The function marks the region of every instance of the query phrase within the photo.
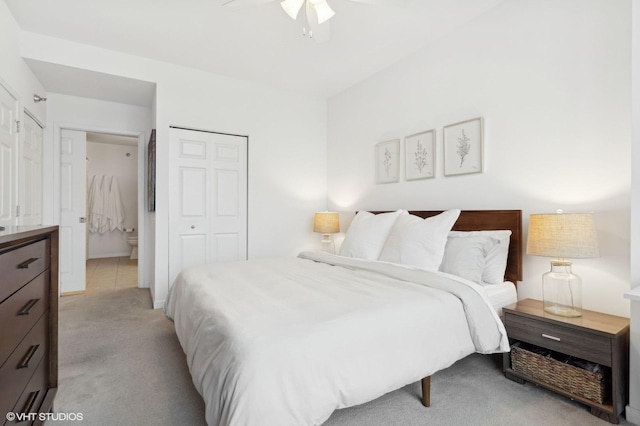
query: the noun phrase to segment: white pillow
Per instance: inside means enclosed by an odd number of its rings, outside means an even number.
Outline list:
[[[498,230],[494,231],[471,231],[467,232],[459,231],[451,231],[448,238],[464,238],[480,236],[484,236],[493,238],[498,241],[488,253],[485,260],[485,266],[482,275],[482,284],[499,284],[503,283],[506,270],[511,230]]]
[[[460,215],[460,209],[452,209],[435,216],[425,219],[409,214],[400,216],[392,229],[378,260],[411,266],[422,269],[436,271],[441,264],[448,235],[453,225]]]
[[[360,211],[357,213],[349,227],[344,240],[338,253],[342,256],[372,260],[377,260],[382,250],[386,240],[393,226],[400,214],[407,211],[400,210],[388,213],[375,214],[365,211]]]
[[[481,283],[483,271],[485,267],[487,255],[495,245],[499,244],[499,240],[486,236],[472,236],[474,237],[461,238],[449,237],[447,241],[443,258],[440,268],[441,271],[456,275],[467,279],[476,283]]]

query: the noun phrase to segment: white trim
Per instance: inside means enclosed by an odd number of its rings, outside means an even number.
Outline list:
[[[146,248],[146,190],[146,137],[145,132],[128,130],[107,128],[70,123],[58,122],[53,122],[53,183],[53,215],[54,223],[60,223],[60,144],[61,130],[64,129],[98,133],[106,133],[121,136],[138,137],[138,143],[138,251],[139,265],[138,270],[138,288],[147,288],[151,285],[146,281],[145,273],[149,266],[144,263]]]
[[[625,409],[625,417],[627,421],[633,424],[640,425],[640,410],[639,410],[628,405],[627,405]]]

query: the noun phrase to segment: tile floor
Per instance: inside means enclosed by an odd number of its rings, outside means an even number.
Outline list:
[[[99,292],[125,288],[137,287],[137,277],[138,271],[137,260],[132,260],[127,257],[115,257],[111,258],[89,259],[86,263],[87,284],[86,289],[86,293]]]

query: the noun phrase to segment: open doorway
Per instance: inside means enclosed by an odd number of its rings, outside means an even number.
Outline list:
[[[91,132],[86,132],[87,217],[86,226],[86,292],[91,293],[138,286],[138,168],[137,138],[133,137]]]
[[[94,129],[78,129],[60,128],[60,267],[61,295],[69,295],[131,287],[143,287],[144,253],[143,235],[145,214],[144,201],[144,188],[145,140],[142,134],[120,134]]]

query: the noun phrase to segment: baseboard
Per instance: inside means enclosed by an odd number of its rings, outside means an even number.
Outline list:
[[[161,301],[154,301],[153,304],[153,309],[162,309],[164,307],[165,301],[163,300]]]
[[[639,410],[628,405],[627,404],[625,411],[625,417],[627,421],[631,423],[636,425],[640,425],[640,410]]]
[[[85,290],[78,290],[80,291],[63,292],[62,291],[61,296],[70,296],[83,294],[87,291]]]

